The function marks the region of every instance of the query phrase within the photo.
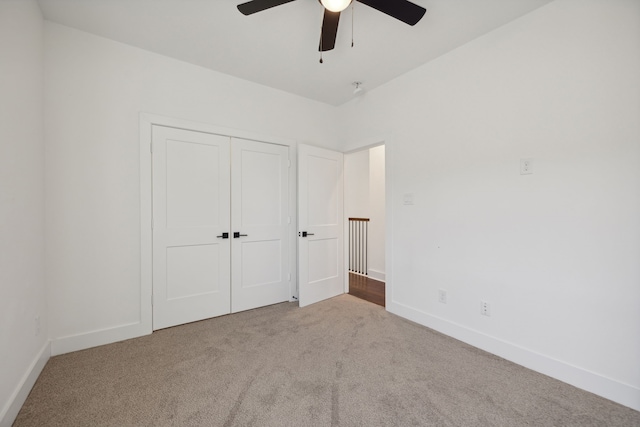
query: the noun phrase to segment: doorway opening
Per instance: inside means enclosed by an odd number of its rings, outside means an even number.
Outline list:
[[[353,295],[379,305],[385,306],[385,152],[385,145],[379,145],[344,155],[345,177],[345,212],[349,222],[347,239],[348,243],[348,262],[349,268],[348,281],[348,292]]]

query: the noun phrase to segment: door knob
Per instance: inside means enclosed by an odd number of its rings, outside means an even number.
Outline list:
[[[234,232],[233,235],[234,233],[233,237],[236,238],[249,236],[246,234],[240,234],[240,232]]]
[[[218,236],[216,236],[217,238],[228,239],[229,237],[229,233],[227,232],[223,232],[222,235]]]
[[[301,231],[303,232],[299,232],[299,237],[301,234],[301,237],[305,237],[314,235],[314,233],[309,233],[305,231]]]

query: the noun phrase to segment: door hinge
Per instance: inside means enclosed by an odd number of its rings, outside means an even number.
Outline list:
[[[288,281],[291,281],[291,273],[289,273],[288,276]]]
[[[291,217],[289,217],[291,216],[287,217],[287,224],[291,224]]]
[[[291,165],[291,160],[288,160],[288,166],[290,169]]]

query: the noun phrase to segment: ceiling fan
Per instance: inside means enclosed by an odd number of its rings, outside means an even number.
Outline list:
[[[345,9],[354,1],[364,4],[401,21],[409,25],[413,26],[424,16],[426,9],[407,0],[319,0],[323,7],[325,8],[324,13],[319,50],[322,51],[334,50],[340,13]],[[291,2],[296,0],[252,0],[237,6],[239,11],[245,15],[249,15],[277,6]]]

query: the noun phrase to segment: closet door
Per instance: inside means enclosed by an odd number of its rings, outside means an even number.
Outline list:
[[[232,138],[232,204],[232,289],[232,313],[289,300],[290,279],[289,268],[289,246],[288,242],[289,226],[288,208],[289,188],[288,170],[289,166],[288,147],[254,141]]]
[[[224,238],[224,233],[230,233],[230,138],[216,135],[153,125],[152,132],[153,221],[153,330],[159,329],[230,313],[230,238]]]

